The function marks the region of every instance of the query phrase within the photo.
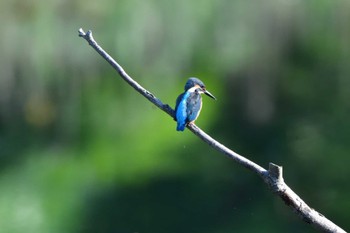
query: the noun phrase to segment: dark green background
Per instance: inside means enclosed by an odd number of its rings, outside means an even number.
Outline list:
[[[175,122],[128,86],[107,63],[78,36],[78,28],[92,29],[96,40],[118,61],[133,78],[163,101],[173,106],[188,77],[195,76],[203,80],[209,90],[218,98],[216,102],[204,96],[204,107],[196,124],[228,147],[265,167],[271,162],[282,165],[286,182],[311,206],[345,229],[350,230],[350,186],[349,182],[350,122],[350,2],[343,0],[294,1],[290,0],[264,1],[257,0],[239,1],[226,0],[178,1],[134,0],[68,1],[60,0],[0,1],[0,47],[0,231],[6,233],[69,233],[115,232],[120,233],[151,233],[306,232],[316,232],[313,228],[299,219],[280,199],[273,195],[257,176],[215,151],[188,131],[176,132]]]

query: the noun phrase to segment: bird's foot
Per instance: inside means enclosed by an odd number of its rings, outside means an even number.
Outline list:
[[[187,125],[194,126],[195,125],[195,121],[191,121],[187,123]]]

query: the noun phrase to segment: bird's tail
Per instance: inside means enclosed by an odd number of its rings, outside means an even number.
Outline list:
[[[177,126],[176,130],[179,131],[184,131],[186,124],[184,124],[178,123]]]

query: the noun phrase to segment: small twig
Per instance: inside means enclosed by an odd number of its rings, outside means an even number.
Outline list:
[[[323,232],[329,232],[344,233],[346,232],[322,215],[310,207],[292,190],[291,190],[283,180],[282,167],[270,163],[268,171],[257,164],[234,152],[211,137],[194,124],[188,124],[187,128],[209,145],[217,150],[255,173],[260,176],[273,192],[277,194],[292,210],[306,222],[312,225]],[[150,92],[144,88],[130,77],[118,63],[106,52],[99,46],[92,36],[92,32],[90,30],[85,33],[80,27],[78,36],[83,38],[117,71],[122,78],[138,92],[154,104],[173,118],[174,118],[174,111],[168,104],[164,104]]]

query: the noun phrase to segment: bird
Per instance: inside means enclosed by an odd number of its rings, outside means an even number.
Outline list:
[[[184,92],[177,97],[176,101],[175,112],[175,116],[174,118],[177,122],[177,126],[176,131],[184,131],[187,124],[193,123],[198,117],[202,107],[202,101],[201,94],[205,94],[215,100],[217,99],[208,91],[207,91],[205,86],[203,82],[197,78],[191,76],[187,81],[184,87]]]

